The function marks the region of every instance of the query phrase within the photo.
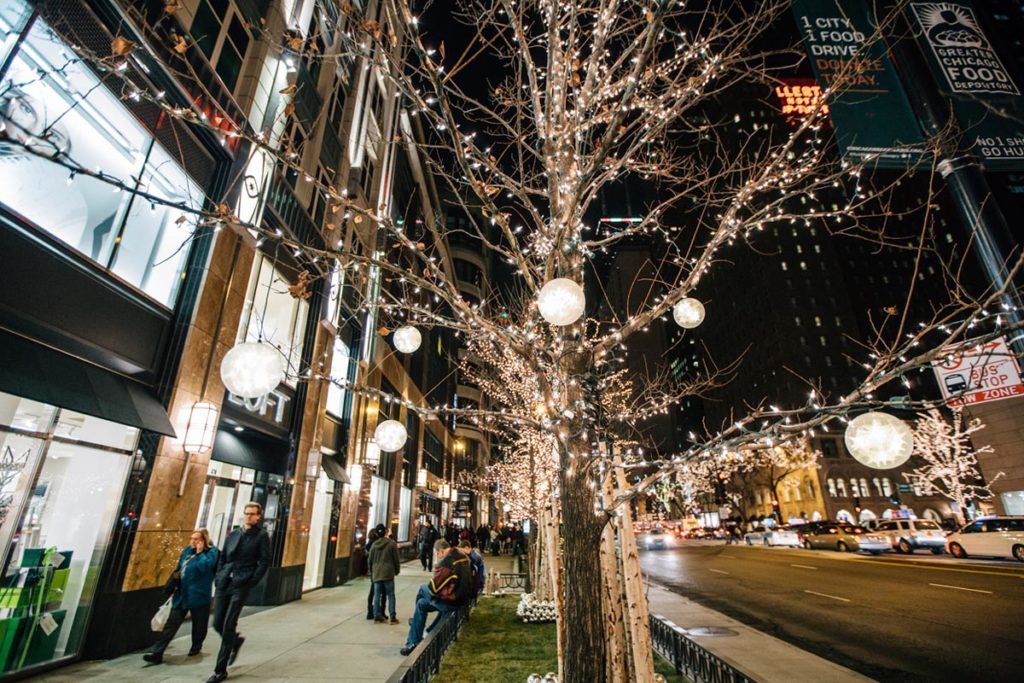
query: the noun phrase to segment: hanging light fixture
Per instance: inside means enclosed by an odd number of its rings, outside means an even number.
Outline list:
[[[548,282],[541,288],[537,300],[538,309],[542,317],[551,324],[561,326],[569,325],[575,322],[583,315],[585,308],[585,297],[582,287],[574,281],[567,278],[557,278]]]
[[[427,474],[427,470],[424,468],[420,468],[417,473],[416,486],[421,488],[426,487],[428,478]]]
[[[439,485],[438,495],[441,500],[446,500],[450,498],[450,486],[447,482],[443,482]]]
[[[276,388],[285,377],[285,368],[283,356],[275,347],[262,342],[246,342],[235,346],[229,350],[222,361],[220,370],[221,378],[228,391],[241,398],[252,399],[260,398]]]
[[[673,317],[676,323],[685,329],[692,329],[697,327],[703,322],[705,315],[705,309],[703,305],[699,300],[687,297],[682,299],[673,306]]]
[[[377,425],[374,434],[374,440],[380,451],[388,453],[395,452],[401,449],[407,441],[408,435],[404,425],[396,420],[387,420]]]
[[[453,503],[457,503],[459,496],[459,490],[455,487],[453,485],[450,489],[450,501]]]
[[[913,431],[905,422],[889,414],[881,412],[867,412],[850,421],[845,431],[844,442],[848,451],[858,462],[875,469],[890,469],[900,466],[910,458],[913,448]]]
[[[373,441],[367,442],[364,460],[364,464],[371,467],[376,467],[380,462],[380,457],[381,449],[378,444]]]
[[[213,403],[206,401],[199,401],[193,405],[182,443],[182,447],[185,452],[191,454],[198,454],[206,452],[212,448],[218,424],[218,407]]]
[[[396,329],[393,335],[393,343],[396,349],[401,353],[410,354],[416,351],[420,348],[422,340],[422,335],[416,327],[407,325]]]

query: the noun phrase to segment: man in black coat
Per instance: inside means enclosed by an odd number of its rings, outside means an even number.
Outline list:
[[[428,518],[420,528],[417,538],[417,542],[419,547],[419,558],[422,564],[424,570],[433,571],[433,566],[434,544],[439,537],[438,533]]]
[[[243,526],[232,531],[227,538],[219,558],[214,581],[217,591],[212,627],[221,635],[222,640],[216,661],[214,673],[206,683],[218,683],[228,678],[227,667],[234,662],[245,639],[236,632],[240,613],[246,602],[250,591],[266,574],[271,561],[269,536],[261,525],[263,506],[256,502],[250,502],[245,505]]]

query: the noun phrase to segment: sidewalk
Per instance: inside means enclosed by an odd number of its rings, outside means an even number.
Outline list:
[[[810,681],[834,683],[862,683],[871,679],[768,635],[651,583],[648,594],[651,614],[658,615],[684,629],[703,627],[717,627],[730,629],[738,635],[718,636],[704,636],[690,635],[692,640],[751,678],[768,683],[785,683],[791,681]]]
[[[242,677],[276,682],[297,681],[304,683],[351,681],[385,681],[405,659],[399,653],[405,642],[414,599],[419,586],[430,578],[430,573],[422,570],[419,561],[403,563],[401,573],[396,579],[396,596],[399,625],[378,624],[366,619],[366,601],[370,583],[364,576],[342,586],[311,591],[299,600],[244,616],[239,623],[239,630],[246,639],[237,661],[229,670],[230,680]],[[211,627],[201,655],[188,658],[191,623],[185,622],[168,649],[162,665],[147,665],[142,659],[142,651],[111,660],[83,662],[59,669],[33,680],[67,683],[82,681],[146,681],[150,683],[204,682],[212,673],[220,640]]]

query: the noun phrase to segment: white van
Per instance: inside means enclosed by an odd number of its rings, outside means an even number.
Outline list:
[[[1024,563],[1024,517],[981,517],[947,537],[946,544],[948,550],[954,557],[963,558],[970,556],[1012,557]]]
[[[942,554],[945,544],[945,535],[939,525],[932,520],[914,519],[895,519],[880,521],[874,533],[886,536],[891,542],[893,549],[900,553],[910,554],[919,548],[925,548],[931,550],[933,554]]]

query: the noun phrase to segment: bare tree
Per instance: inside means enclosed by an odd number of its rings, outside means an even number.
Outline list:
[[[952,409],[951,419],[947,419],[937,407],[920,414],[914,430],[914,442],[913,453],[923,464],[902,476],[909,482],[920,489],[924,495],[942,495],[957,504],[961,521],[966,522],[966,508],[971,500],[984,500],[992,497],[991,484],[1004,475],[1001,471],[985,483],[978,466],[978,455],[994,452],[990,445],[975,447],[970,436],[986,427],[978,418],[964,424],[961,408]]]

